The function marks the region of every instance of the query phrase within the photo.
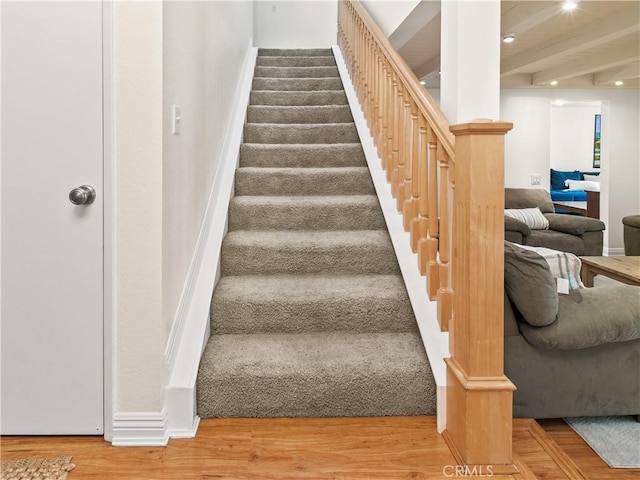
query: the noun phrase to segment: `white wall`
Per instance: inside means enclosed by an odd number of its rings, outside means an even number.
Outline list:
[[[395,31],[411,12],[420,2],[420,0],[360,0],[363,5],[378,25],[384,34],[388,37]]]
[[[530,187],[530,173],[542,174],[543,187],[548,189],[551,149],[551,103],[556,100],[563,100],[567,102],[602,102],[602,169],[601,218],[607,226],[605,233],[605,247],[617,253],[623,248],[622,217],[640,212],[640,144],[637,139],[640,129],[640,92],[636,90],[594,89],[588,90],[524,89],[506,89],[501,91],[501,120],[514,122],[514,129],[505,136],[505,185],[512,187]]]
[[[253,1],[217,1],[213,2],[164,2],[163,137],[163,332],[165,343],[174,321],[199,232],[213,180],[217,167],[236,94],[237,83],[247,50],[251,44],[253,31]],[[172,135],[172,107],[175,103],[181,107],[181,131],[179,135]]]
[[[538,174],[542,176],[542,188],[549,189],[550,147],[550,100],[543,96],[531,95],[528,90],[501,90],[501,107],[500,120],[512,122],[515,127],[505,135],[505,183],[506,187],[531,188],[530,174]]]
[[[291,1],[272,1],[260,0],[255,2],[253,18],[254,26],[253,34],[255,46],[262,48],[328,48],[333,45],[337,44],[337,0]]]
[[[253,1],[218,2],[114,2],[114,233],[114,410],[118,412],[161,412],[165,364],[164,351],[183,289],[229,122],[242,65],[251,42],[253,27]],[[182,107],[182,127],[180,136],[171,135],[171,107],[175,103]]]
[[[550,167],[557,170],[568,171],[578,170],[583,171],[597,171],[593,166],[594,132],[595,114],[601,114],[601,107],[597,101],[597,104],[552,106],[550,110]]]
[[[113,2],[114,74],[113,88],[114,102],[114,237],[113,241],[114,273],[114,407],[116,412],[160,411],[163,382],[162,283],[162,5],[157,2]]]

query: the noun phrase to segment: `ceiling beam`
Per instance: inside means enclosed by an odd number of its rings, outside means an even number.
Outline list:
[[[520,2],[501,16],[501,34],[516,33],[521,33],[531,29],[538,25],[543,23],[550,18],[558,14],[561,8],[557,3],[544,1]]]
[[[421,1],[393,33],[389,37],[389,41],[396,50],[400,50],[404,46],[427,25],[431,23],[431,28],[440,28],[440,2],[425,1]]]
[[[428,80],[438,75],[440,71],[440,55],[437,55],[415,69],[414,72],[417,78],[421,79]]]
[[[561,80],[574,77],[619,67],[637,60],[640,53],[639,48],[637,44],[631,44],[625,48],[621,48],[613,51],[584,60],[580,60],[543,70],[532,75],[532,85],[538,85],[548,84],[552,80]]]
[[[640,3],[633,2],[630,6],[622,9],[608,17],[591,22],[576,30],[552,39],[544,45],[538,46],[502,61],[501,66],[501,76],[503,77],[522,72],[536,71],[539,63],[554,60],[598,46],[638,31],[640,31],[640,23],[638,19],[640,12]]]
[[[640,78],[640,62],[634,62],[617,69],[595,74],[593,80],[593,85],[600,86],[607,85],[619,80],[628,80]]]

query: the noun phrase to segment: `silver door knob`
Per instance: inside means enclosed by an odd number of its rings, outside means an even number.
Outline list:
[[[92,203],[95,199],[96,193],[93,187],[89,185],[83,185],[73,189],[69,194],[69,200],[75,205],[88,205]]]

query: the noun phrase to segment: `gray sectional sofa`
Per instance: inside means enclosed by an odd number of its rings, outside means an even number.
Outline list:
[[[513,412],[515,417],[544,418],[640,414],[640,287],[626,286],[583,288],[573,290],[567,295],[558,295],[547,263],[541,256],[505,241],[505,299],[504,303],[505,335],[504,355],[505,373],[515,385]]]

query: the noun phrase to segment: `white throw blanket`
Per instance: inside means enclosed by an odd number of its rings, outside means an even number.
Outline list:
[[[517,245],[523,248],[534,251],[544,258],[549,265],[554,278],[560,278],[569,280],[569,289],[571,290],[585,287],[581,280],[580,274],[581,268],[581,261],[575,254],[564,252],[542,247],[536,247],[524,245]]]

